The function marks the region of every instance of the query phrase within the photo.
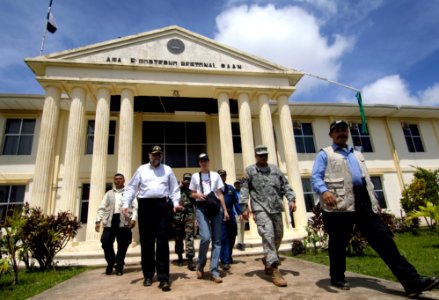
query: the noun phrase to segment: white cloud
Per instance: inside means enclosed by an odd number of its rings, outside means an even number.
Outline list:
[[[218,31],[215,35],[216,40],[223,43],[261,57],[289,68],[307,71],[333,80],[337,80],[341,66],[340,61],[343,55],[350,50],[354,39],[337,34],[331,36],[332,42],[326,37],[321,34],[318,19],[303,9],[296,6],[289,6],[278,8],[271,4],[266,6],[251,5],[253,6],[242,5],[237,7],[232,7],[224,11],[217,17],[216,22]],[[307,92],[314,86],[324,82],[313,80],[301,80],[299,92]]]
[[[379,79],[363,88],[362,96],[365,104],[378,104],[407,105],[414,105],[435,106],[439,104],[439,82],[423,91],[420,92],[416,95],[412,95],[406,82],[398,75],[391,75]]]

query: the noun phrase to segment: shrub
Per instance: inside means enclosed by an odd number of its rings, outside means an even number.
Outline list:
[[[56,254],[66,246],[68,241],[76,236],[77,232],[80,227],[80,224],[77,219],[69,212],[60,212],[56,215],[44,215],[40,208],[30,208],[27,203],[25,206],[25,220],[24,222],[21,236],[24,244],[34,259],[38,261],[40,269],[43,270],[55,267],[54,258]]]
[[[313,215],[309,220],[308,224],[310,224],[306,227],[307,235],[303,242],[305,249],[309,249],[310,245],[315,253],[319,248],[323,249],[327,249],[328,245],[328,235],[324,228],[322,211],[318,205],[312,209]]]
[[[306,251],[305,247],[302,241],[298,240],[293,240],[292,245],[292,250],[291,248],[292,254],[293,256],[297,256],[297,255],[305,253]]]
[[[364,238],[357,226],[358,225],[354,225],[351,233],[349,237],[347,248],[347,255],[350,256],[363,256],[365,251],[368,246],[367,240]]]

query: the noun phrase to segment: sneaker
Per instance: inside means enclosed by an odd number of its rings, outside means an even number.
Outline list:
[[[420,295],[424,291],[428,291],[433,289],[438,286],[439,286],[439,279],[435,277],[422,277],[424,278],[420,278],[416,281],[416,285],[417,287],[413,290],[406,290],[406,296],[410,298],[414,298]]]
[[[116,276],[122,276],[123,274],[123,270],[121,269],[116,269]]]
[[[143,286],[146,286],[147,287],[152,285],[152,279],[148,278],[145,278],[143,282]]]
[[[215,276],[213,275],[209,278],[216,283],[221,283],[223,282],[221,277],[217,275]]]
[[[222,269],[225,270],[230,270],[231,266],[228,264],[224,264],[223,266],[222,264]]]
[[[345,280],[341,280],[335,281],[331,280],[331,284],[335,287],[339,288],[343,290],[350,290],[350,284]]]

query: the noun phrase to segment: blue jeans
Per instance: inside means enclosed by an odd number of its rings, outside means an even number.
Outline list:
[[[222,231],[223,209],[221,208],[219,212],[214,216],[210,219],[206,217],[203,206],[196,206],[196,216],[199,229],[200,239],[200,243],[198,261],[197,269],[202,270],[206,264],[206,260],[207,252],[209,248],[210,241],[212,240],[211,262],[210,269],[212,276],[220,276],[218,268],[218,264],[220,256],[221,248],[221,235]]]

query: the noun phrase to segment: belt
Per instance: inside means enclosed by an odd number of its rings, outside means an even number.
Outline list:
[[[168,201],[168,197],[164,197],[162,198],[138,198],[138,200],[145,201],[149,201],[162,202],[166,202]]]

